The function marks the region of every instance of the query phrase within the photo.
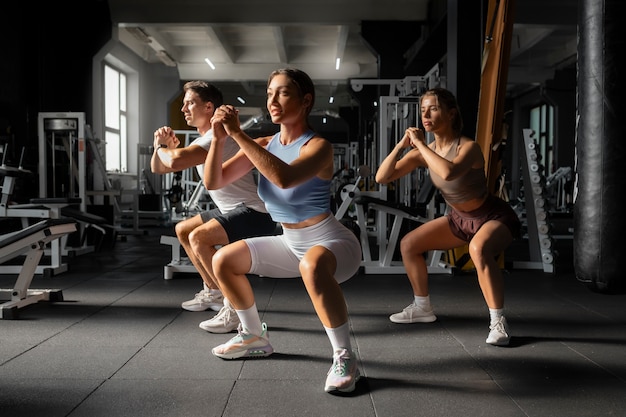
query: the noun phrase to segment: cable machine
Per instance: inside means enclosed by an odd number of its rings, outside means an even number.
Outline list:
[[[347,194],[353,201],[356,212],[356,220],[360,230],[363,253],[362,266],[366,274],[404,274],[405,270],[401,261],[394,258],[402,230],[410,221],[423,223],[443,213],[443,209],[435,204],[434,191],[426,170],[420,169],[400,179],[390,186],[377,184],[374,190],[353,188]],[[427,89],[441,82],[439,75],[439,67],[435,66],[426,76],[407,77],[400,80],[352,80],[352,89],[359,92],[365,84],[388,86],[392,95],[379,97],[378,104],[379,108],[377,130],[369,148],[363,150],[366,160],[370,161],[371,169],[368,165],[366,170],[359,168],[359,172],[375,173],[380,163],[409,126],[418,126],[420,117],[419,102],[419,95]],[[429,273],[442,273],[449,274],[453,272],[449,265],[442,258],[444,251],[434,251],[429,254],[428,265]],[[376,253],[372,253],[370,241],[375,241]]]
[[[85,113],[79,112],[71,112],[67,113],[38,113],[39,142],[38,146],[39,156],[38,168],[39,178],[39,198],[80,198],[80,210],[86,212],[86,193],[85,134]]]

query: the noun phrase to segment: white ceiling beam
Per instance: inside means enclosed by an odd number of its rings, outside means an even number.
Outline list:
[[[287,51],[286,45],[284,39],[284,32],[282,26],[273,27],[273,31],[278,57],[280,62],[285,64],[289,62],[288,60]]]
[[[215,70],[210,70],[206,64],[179,64],[178,67],[179,74],[181,79],[206,79],[209,81],[231,81],[236,80],[259,81],[266,82],[269,74],[277,68],[276,63],[266,63],[250,65],[246,65],[230,64],[217,66]],[[369,67],[353,63],[343,63],[339,71],[328,71],[328,64],[324,63],[308,63],[299,65],[298,68],[308,73],[312,79],[322,81],[329,81],[336,80],[345,83],[345,79],[365,77],[373,78],[378,76],[376,64]]]
[[[149,46],[157,53],[157,57],[159,52],[164,51],[173,59],[178,62],[180,59],[180,53],[179,49],[167,41],[158,31],[151,27],[147,26],[142,28],[149,36],[150,40]]]
[[[228,64],[236,63],[236,55],[234,50],[230,42],[222,33],[219,28],[211,26],[207,26],[206,30],[207,34],[210,38],[215,39],[218,47],[223,53],[225,59]],[[208,57],[213,62],[217,61],[215,57]]]
[[[349,26],[343,25],[338,28],[338,35],[336,47],[336,59],[339,59],[343,65],[343,59],[348,36],[349,32]]]

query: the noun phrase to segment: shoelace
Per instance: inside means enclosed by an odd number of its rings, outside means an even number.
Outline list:
[[[246,334],[244,333],[243,326],[240,324],[239,323],[237,330],[237,335],[233,337],[230,341],[232,344],[239,343],[243,343]]]
[[[491,325],[489,329],[494,330],[504,334],[506,334],[505,328],[503,323],[501,319],[499,319],[496,323]]]
[[[227,308],[223,316],[223,322],[226,326],[226,324],[231,321],[230,320],[231,310]],[[238,331],[239,333],[239,329],[238,327]]]
[[[425,309],[416,305],[415,303],[411,303],[411,304],[407,306],[404,310],[404,311],[411,312],[417,310],[421,311],[425,311]]]
[[[195,298],[208,298],[210,294],[203,290],[204,291],[199,292],[195,294]]]
[[[332,371],[335,375],[346,375],[348,366],[350,359],[351,358],[347,358],[342,355],[341,356],[337,356],[334,361]]]

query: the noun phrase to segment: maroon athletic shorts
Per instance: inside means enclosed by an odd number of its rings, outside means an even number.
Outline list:
[[[520,236],[521,223],[516,213],[507,202],[496,196],[490,195],[480,207],[469,212],[460,212],[451,208],[447,216],[450,227],[453,234],[466,242],[470,241],[483,224],[491,220],[496,220],[506,225],[515,239]]]

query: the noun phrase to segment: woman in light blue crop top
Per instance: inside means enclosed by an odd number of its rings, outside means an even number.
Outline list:
[[[417,128],[409,128],[399,142],[381,164],[376,174],[376,181],[382,184],[390,183],[420,167],[427,167],[432,180],[448,204],[449,210],[446,215],[431,220],[405,235],[400,244],[402,259],[413,290],[413,302],[401,312],[390,315],[390,321],[397,323],[431,322],[436,320],[429,298],[427,266],[423,255],[432,250],[446,250],[468,245],[470,256],[476,268],[479,283],[490,314],[490,331],[485,343],[497,346],[509,345],[510,339],[508,325],[503,313],[504,303],[504,286],[502,273],[496,259],[520,233],[520,222],[517,215],[507,202],[489,193],[484,172],[484,158],[479,145],[473,140],[461,134],[462,120],[456,99],[450,91],[436,87],[424,93],[420,99],[421,119],[425,131],[433,133],[435,139],[430,145],[426,144],[424,131]]]
[[[297,69],[281,69],[273,72],[269,77],[267,92],[267,108],[273,123],[280,124],[280,131],[272,137],[252,139],[241,129],[236,108],[229,106],[220,107],[213,118],[214,140],[207,156],[203,180],[207,189],[220,188],[255,168],[260,172],[258,191],[273,219],[281,223],[284,234],[242,240],[223,247],[214,255],[213,268],[221,290],[234,308],[241,322],[238,334],[227,342],[214,348],[211,353],[225,359],[269,356],[273,351],[265,324],[260,321],[252,288],[245,274],[252,274],[276,278],[301,277],[317,314],[325,329],[333,349],[333,364],[326,378],[325,391],[331,393],[352,392],[360,375],[350,341],[347,307],[340,284],[350,278],[357,272],[361,262],[360,244],[353,232],[341,224],[333,215],[330,208],[330,189],[334,166],[332,144],[311,130],[308,123],[308,116],[314,103],[315,95],[313,83],[307,74]],[[226,135],[233,138],[241,148],[238,154],[222,164],[222,149]]]

